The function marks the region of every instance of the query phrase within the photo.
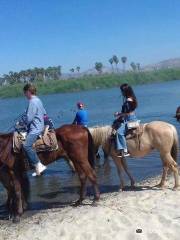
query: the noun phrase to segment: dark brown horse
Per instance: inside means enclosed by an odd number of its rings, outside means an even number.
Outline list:
[[[178,106],[176,110],[176,115],[174,116],[178,122],[179,120],[180,122],[180,106]]]
[[[71,159],[77,172],[78,173],[81,185],[80,190],[80,197],[76,204],[80,204],[84,198],[85,188],[87,177],[93,185],[94,189],[95,200],[99,200],[100,195],[97,184],[95,172],[93,168],[94,162],[94,154],[93,141],[88,129],[81,126],[73,125],[65,125],[55,130],[59,148],[57,151],[51,152],[43,152],[38,154],[40,159],[43,164],[47,165],[58,159],[62,157],[69,159]],[[0,134],[0,180],[6,189],[8,197],[7,204],[9,211],[12,216],[14,221],[18,221],[24,210],[26,209],[27,205],[26,206],[29,190],[29,183],[26,174],[24,163],[24,153],[22,152],[18,154],[13,152],[13,148],[12,144],[13,132],[8,134]]]

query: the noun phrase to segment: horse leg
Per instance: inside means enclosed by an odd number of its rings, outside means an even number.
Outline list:
[[[86,175],[82,172],[77,175],[79,175],[80,183],[81,183],[80,190],[80,196],[78,200],[76,201],[75,206],[77,206],[81,204],[82,204],[83,201],[85,197],[86,183],[87,179]]]
[[[13,209],[14,195],[13,186],[12,182],[11,177],[7,168],[3,168],[2,170],[1,168],[0,175],[0,180],[2,184],[5,188],[7,192],[7,196],[6,207],[8,211],[8,214],[10,220],[11,218],[12,217],[14,213]]]
[[[134,179],[130,173],[127,166],[126,159],[125,158],[121,158],[123,169],[124,167],[124,170],[128,176],[131,182],[131,187],[134,187],[135,183],[135,180]]]
[[[67,161],[73,173],[74,172],[76,171],[73,163],[71,160],[72,159],[67,158]]]
[[[99,169],[101,165],[100,164],[100,155],[98,151],[97,151],[95,155],[96,164]]]
[[[176,162],[174,160],[170,154],[169,157],[170,159],[169,168],[173,171],[174,175],[174,179],[175,183],[173,189],[175,189],[179,188],[180,184],[179,183],[179,179],[178,166]]]
[[[98,201],[100,197],[100,194],[97,182],[97,179],[95,171],[93,170],[89,164],[85,163],[86,164],[82,164],[81,167],[83,171],[84,173],[85,171],[86,177],[88,177],[93,186],[94,190],[94,201]]]
[[[100,159],[99,149],[99,146],[97,147],[94,146],[94,157],[96,166],[99,168],[101,167],[100,162],[101,157]]]
[[[120,191],[122,191],[124,187],[124,181],[122,173],[123,167],[121,161],[121,159],[116,157],[116,156],[113,155],[112,158],[113,159],[115,164],[117,168],[117,170],[120,180]]]
[[[11,171],[11,175],[13,183],[13,187],[14,195],[15,196],[13,200],[14,202],[13,206],[14,210],[13,222],[15,222],[15,223],[20,221],[20,216],[21,216],[23,212],[22,195],[22,190],[21,185],[19,180],[15,175],[13,171]]]
[[[28,177],[26,173],[24,172],[23,171],[20,175],[20,180],[22,192],[22,203],[23,211],[26,210],[27,210],[28,206],[28,201],[30,189],[30,185]]]
[[[165,185],[165,179],[166,181],[167,173],[169,168],[173,171],[174,175],[175,182],[174,189],[178,188],[179,186],[179,178],[177,164],[172,157],[170,153],[165,153],[167,154],[161,154],[161,158],[163,163],[163,170],[162,177],[160,183],[156,186],[163,188]]]
[[[107,146],[107,144],[103,146],[102,145],[102,149],[104,154],[104,162],[103,166],[105,166],[105,168],[110,168],[109,160],[108,155],[109,157],[109,153],[108,149],[109,151],[109,146]]]

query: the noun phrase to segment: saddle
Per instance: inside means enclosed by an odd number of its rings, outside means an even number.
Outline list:
[[[128,129],[126,133],[126,140],[133,139],[135,139],[137,148],[140,150],[140,140],[144,130],[143,124],[140,124],[140,125],[134,128]]]
[[[140,151],[140,140],[144,130],[144,124],[140,124],[138,125],[133,127],[129,129],[127,129],[126,134],[125,136],[127,141],[131,139],[135,139],[136,145],[138,150],[139,149]],[[113,139],[114,137],[114,140],[117,132],[117,129],[114,129],[113,127],[112,136],[111,138]]]
[[[56,135],[54,130],[50,130],[47,128],[45,128],[43,135],[40,135],[39,137],[33,145],[33,148],[37,151],[35,152],[51,151],[55,151],[58,149],[58,145]],[[19,132],[15,131],[13,137],[13,150],[15,153],[19,153],[21,151],[23,142],[25,142],[27,134],[26,132]]]

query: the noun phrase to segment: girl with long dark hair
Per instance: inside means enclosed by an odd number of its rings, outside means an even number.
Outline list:
[[[120,88],[123,98],[123,102],[121,112],[116,112],[114,115],[122,120],[120,126],[117,130],[117,133],[116,138],[118,155],[121,157],[123,156],[125,157],[130,155],[128,151],[127,146],[125,135],[128,128],[130,128],[130,123],[138,121],[135,112],[136,107],[137,109],[138,103],[136,97],[132,88],[132,87],[125,83],[120,86]]]

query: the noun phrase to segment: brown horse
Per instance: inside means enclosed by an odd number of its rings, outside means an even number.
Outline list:
[[[79,204],[83,201],[84,197],[86,181],[88,177],[94,188],[95,200],[99,200],[100,195],[97,184],[96,176],[95,172],[93,168],[94,164],[94,147],[92,137],[87,128],[81,126],[73,125],[65,125],[55,130],[59,148],[57,151],[49,152],[42,152],[38,154],[40,159],[43,164],[47,165],[60,158],[63,157],[71,160],[78,174],[81,183],[79,200],[75,203]],[[13,148],[12,144],[13,132],[8,134],[0,134],[0,180],[6,189],[8,197],[7,206],[12,216],[14,221],[19,221],[21,215],[26,208],[26,203],[29,191],[29,185],[28,180],[26,174],[24,163],[25,157],[23,151],[18,154],[13,152]]]
[[[158,186],[162,188],[165,184],[165,181],[168,169],[170,169],[174,174],[175,183],[174,188],[179,187],[179,178],[177,165],[176,160],[177,162],[178,146],[178,137],[176,129],[174,126],[168,123],[160,121],[154,121],[149,123],[141,125],[143,126],[143,132],[138,142],[136,138],[127,139],[127,143],[129,152],[132,157],[142,157],[148,154],[155,149],[159,151],[163,166],[163,172],[161,180]],[[107,156],[111,156],[115,163],[117,167],[118,172],[120,179],[120,188],[123,189],[124,185],[122,173],[123,168],[128,175],[131,181],[131,185],[133,186],[135,181],[132,176],[128,170],[125,158],[120,158],[117,156],[117,152],[115,148],[115,143],[111,141],[112,130],[113,130],[111,126],[105,126],[92,128],[90,130],[95,144],[95,149],[98,149],[101,145]]]
[[[176,113],[174,117],[175,117],[177,121],[180,121],[180,106],[178,106],[176,110]]]

